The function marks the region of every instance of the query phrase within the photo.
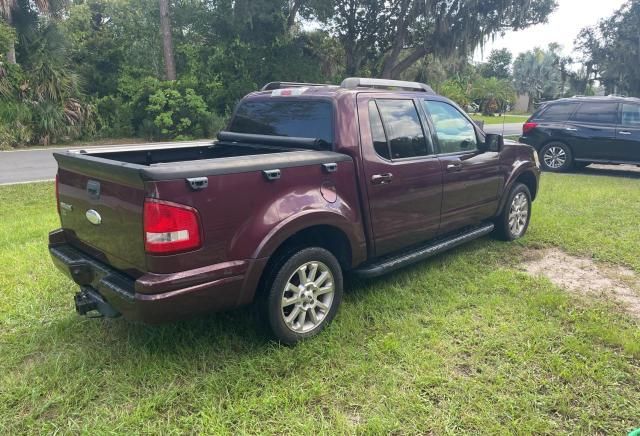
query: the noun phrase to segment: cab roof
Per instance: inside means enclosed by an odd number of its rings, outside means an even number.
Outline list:
[[[436,95],[432,88],[424,83],[393,80],[366,78],[347,78],[339,85],[310,83],[288,82],[271,82],[267,84],[259,91],[252,93],[253,96],[299,96],[336,97],[343,94],[348,94],[358,92],[373,92],[408,93],[424,95]]]
[[[611,95],[612,96],[577,96],[550,101],[545,104],[563,103],[576,102],[584,102],[617,103],[623,102],[630,103],[640,103],[640,98]]]

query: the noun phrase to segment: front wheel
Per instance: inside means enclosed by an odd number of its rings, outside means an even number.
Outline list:
[[[277,264],[275,275],[267,291],[266,299],[263,309],[265,317],[274,336],[282,343],[293,345],[301,340],[315,336],[323,330],[335,316],[341,301],[343,292],[343,278],[340,264],[332,253],[320,247],[303,248]]]
[[[552,142],[545,145],[540,151],[539,155],[542,168],[547,171],[558,172],[564,172],[569,170],[573,164],[573,157],[570,148],[565,144],[561,142]]]
[[[532,203],[530,191],[526,185],[519,183],[514,185],[509,194],[506,204],[502,213],[496,221],[496,232],[503,240],[512,241],[518,239],[524,236],[528,228],[531,216],[531,207]]]

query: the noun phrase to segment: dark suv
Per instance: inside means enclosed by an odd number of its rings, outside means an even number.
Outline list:
[[[640,165],[640,99],[619,97],[574,97],[549,102],[537,110],[523,126],[523,135],[519,141],[533,146],[539,153],[542,168],[546,170],[560,172],[575,168],[580,169],[592,163],[617,164],[633,164]]]

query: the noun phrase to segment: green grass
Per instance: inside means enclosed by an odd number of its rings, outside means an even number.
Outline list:
[[[467,433],[622,434],[640,425],[640,325],[609,304],[576,299],[542,279],[528,277],[516,268],[528,249],[556,245],[571,253],[626,266],[640,273],[640,180],[579,175],[545,175],[528,237],[511,245],[486,238],[390,276],[370,282],[348,281],[346,299],[333,325],[319,337],[293,348],[278,346],[257,331],[249,309],[158,327],[132,324],[122,320],[91,320],[74,315],[72,301],[74,286],[52,267],[46,248],[46,232],[58,225],[51,183],[0,188],[0,434],[80,433],[337,434],[345,433],[454,434]]]
[[[527,115],[515,115],[493,116],[486,116],[478,114],[471,115],[472,119],[485,122],[485,124],[501,124],[520,123],[524,124],[529,116]]]

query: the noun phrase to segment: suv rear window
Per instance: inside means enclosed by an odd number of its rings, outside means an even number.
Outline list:
[[[333,111],[331,102],[322,100],[285,100],[279,99],[275,100],[246,101],[240,104],[229,127],[230,131],[239,133],[308,138],[320,139],[326,142],[328,150],[330,149],[333,141],[332,117]]]
[[[614,103],[582,103],[572,118],[573,121],[586,123],[601,124],[616,124],[618,116],[618,104]]]
[[[577,107],[577,103],[566,103],[562,104],[550,104],[543,108],[540,114],[534,117],[541,120],[554,121],[567,121],[573,113]]]

